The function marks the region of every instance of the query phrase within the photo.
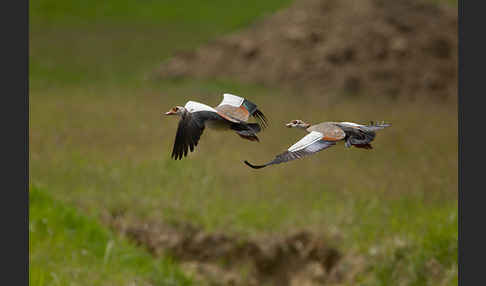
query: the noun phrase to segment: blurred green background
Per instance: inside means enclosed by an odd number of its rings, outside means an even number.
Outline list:
[[[144,247],[135,246],[129,239],[109,229],[100,219],[105,213],[122,213],[143,221],[189,222],[209,232],[222,231],[244,237],[279,234],[298,229],[307,229],[334,237],[332,242],[345,256],[364,257],[363,270],[341,285],[457,285],[457,186],[458,182],[457,106],[454,98],[446,102],[393,100],[364,98],[344,98],[330,105],[324,105],[319,97],[299,97],[299,108],[295,109],[296,94],[271,88],[228,81],[186,79],[175,81],[153,81],[146,76],[177,51],[194,48],[210,40],[242,28],[290,4],[290,0],[244,1],[180,1],[90,0],[80,1],[34,0],[30,2],[30,53],[29,57],[30,117],[29,131],[30,141],[30,285],[182,285],[199,284],[180,269],[176,258],[151,256]],[[192,99],[216,106],[225,92],[241,95],[256,103],[271,121],[271,126],[260,135],[261,143],[246,142],[231,134],[205,131],[196,151],[177,163],[170,156],[178,120],[161,116],[162,112]],[[386,120],[394,126],[378,133],[373,150],[345,149],[339,145],[311,157],[257,171],[250,169],[241,162],[245,159],[259,163],[286,149],[303,135],[299,131],[284,129],[283,123],[299,118],[313,122]]]

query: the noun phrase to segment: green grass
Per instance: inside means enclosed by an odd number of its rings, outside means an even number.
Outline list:
[[[29,271],[30,286],[55,285],[123,285],[158,285],[191,285],[190,281],[180,272],[175,264],[170,259],[154,259],[147,251],[133,246],[124,239],[117,236],[99,224],[96,219],[84,216],[76,209],[66,206],[51,198],[48,193],[33,186],[29,192],[29,228],[30,240]]]
[[[402,236],[396,236],[381,248],[374,248],[372,257],[377,257],[380,262],[371,266],[369,270],[371,275],[363,275],[366,281],[365,285],[393,285],[398,281],[403,285],[457,285],[457,212],[451,211],[452,206],[431,209],[429,207],[418,210],[412,208],[414,215],[410,221],[401,220],[401,225],[386,229],[389,233],[402,234]],[[420,223],[416,220],[428,220]],[[397,220],[392,215],[391,220]]]
[[[453,7],[458,7],[458,0],[428,0],[426,1],[430,1],[434,3],[440,4],[444,4],[449,5]]]
[[[82,96],[83,87],[67,97],[63,90],[52,89],[48,94],[41,94],[31,99],[32,106],[31,139],[31,165],[32,182],[47,187],[62,201],[75,204],[95,216],[102,210],[121,212],[148,220],[189,221],[210,230],[223,230],[249,236],[272,232],[276,233],[303,228],[326,233],[335,233],[340,239],[339,247],[346,253],[369,254],[371,249],[379,249],[383,254],[374,266],[371,277],[386,265],[396,247],[392,242],[396,237],[414,246],[407,261],[423,263],[433,258],[444,264],[444,269],[451,269],[450,259],[436,258],[431,245],[424,242],[425,237],[435,237],[436,227],[457,214],[457,120],[449,115],[455,112],[454,105],[436,105],[432,113],[430,104],[374,102],[366,99],[356,102],[346,100],[328,105],[317,98],[307,98],[302,104],[304,110],[310,110],[311,106],[320,106],[320,110],[304,116],[297,111],[294,117],[316,122],[323,120],[389,119],[394,126],[379,133],[372,151],[346,150],[341,144],[312,157],[258,171],[251,170],[241,162],[245,159],[260,162],[270,159],[302,136],[298,130],[283,129],[283,123],[291,119],[285,114],[293,109],[292,96],[281,96],[277,103],[270,102],[278,92],[257,87],[211,84],[196,82],[186,82],[158,86],[114,88],[92,88],[89,95]],[[262,143],[246,143],[233,134],[206,131],[196,152],[187,159],[177,162],[169,159],[176,127],[176,119],[161,117],[162,112],[191,95],[193,99],[216,104],[228,86],[239,94],[250,94],[267,114],[272,114],[272,126],[261,135]],[[447,241],[457,240],[457,227],[441,233]],[[416,272],[408,269],[397,274],[407,276]]]
[[[177,1],[138,1],[134,0],[80,1],[36,0],[30,2],[30,87],[41,88],[70,84],[90,84],[99,83],[105,85],[128,81],[134,82],[143,80],[145,74],[159,65],[161,61],[167,58],[175,51],[196,46],[225,33],[241,28],[251,23],[285,5],[289,4],[291,0],[244,1],[224,0],[204,1],[183,0]]]
[[[101,285],[118,285],[136,279],[161,286],[164,279],[183,279],[174,264],[164,258],[156,260],[103,228],[96,220],[103,211],[123,212],[141,219],[191,222],[211,231],[225,231],[248,236],[285,232],[303,228],[330,234],[343,254],[366,256],[366,267],[351,284],[380,285],[457,285],[457,107],[454,101],[446,103],[391,101],[370,97],[342,98],[331,102],[320,96],[302,96],[253,85],[244,85],[233,82],[184,80],[171,82],[155,82],[145,79],[147,74],[177,50],[196,46],[248,24],[265,14],[288,4],[288,0],[252,1],[236,7],[235,1],[147,1],[97,2],[96,1],[31,1],[30,68],[30,182],[42,189],[31,189],[31,285]],[[271,121],[271,126],[260,135],[261,143],[244,141],[234,134],[205,131],[196,152],[177,162],[169,159],[178,120],[162,117],[161,113],[190,99],[214,105],[219,103],[222,92],[230,92],[247,97],[258,104]],[[293,119],[303,119],[310,122],[388,120],[394,126],[377,133],[373,151],[346,149],[340,144],[309,158],[256,171],[244,165],[243,160],[260,163],[271,159],[305,134],[296,130],[285,129],[283,124]],[[108,264],[104,259],[109,240],[113,242]]]
[[[196,2],[192,0],[166,1],[146,1],[142,2],[135,0],[108,0],[101,2],[93,0],[80,1],[36,0],[30,2],[30,18],[35,24],[54,25],[61,23],[69,25],[83,25],[87,23],[146,24],[187,24],[195,28],[199,25],[229,29],[238,28],[248,24],[254,19],[276,10],[286,3],[290,3],[290,0],[245,1],[233,0],[205,0]]]

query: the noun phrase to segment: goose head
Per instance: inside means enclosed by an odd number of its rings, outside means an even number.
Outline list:
[[[293,127],[306,129],[307,128],[311,125],[301,120],[293,120],[288,123],[285,125],[289,128]]]
[[[177,115],[181,116],[185,113],[186,109],[184,107],[180,106],[176,106],[174,107],[164,114],[167,115]]]

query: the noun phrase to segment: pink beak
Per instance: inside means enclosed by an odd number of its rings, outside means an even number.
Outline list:
[[[285,125],[289,128],[293,126],[291,125],[293,124],[289,123]]]
[[[176,113],[172,111],[172,110],[167,112],[166,111],[165,115],[172,115]]]

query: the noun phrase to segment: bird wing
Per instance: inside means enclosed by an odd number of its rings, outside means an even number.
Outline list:
[[[384,121],[380,122],[373,122],[372,120],[369,124],[365,125],[349,122],[340,122],[336,124],[339,126],[345,128],[349,128],[358,129],[367,132],[383,129],[387,127],[389,127],[392,125],[389,123],[385,123]]]
[[[205,112],[205,113],[209,112],[216,113],[222,117],[222,118],[231,122],[237,123],[241,121],[239,120],[231,117],[227,114],[205,104],[193,101],[188,101],[185,106],[186,110],[187,110],[191,113],[196,113]]]
[[[223,99],[219,105],[214,108],[217,110],[221,115],[221,113],[231,118],[235,119],[239,121],[247,122],[250,116],[253,116],[261,126],[263,129],[268,125],[267,120],[263,113],[257,108],[257,105],[251,102],[246,99],[229,93],[223,94]]]
[[[373,141],[376,135],[375,131],[391,126],[391,124],[383,122],[371,122],[367,125],[363,125],[350,122],[340,122],[335,124],[343,129],[347,136],[345,146],[350,148],[352,145],[357,146],[363,145],[368,146],[367,148],[371,149],[371,146],[367,144]]]
[[[256,169],[262,168],[270,165],[277,164],[301,158],[315,153],[325,149],[331,146],[337,144],[333,141],[328,141],[324,139],[324,135],[320,132],[312,131],[307,135],[290,147],[289,146],[288,150],[276,156],[275,159],[263,165],[251,165],[248,161],[244,161],[249,167]]]
[[[188,113],[186,116],[182,117],[179,121],[172,153],[171,157],[175,159],[175,160],[182,159],[183,156],[187,156],[188,150],[193,151],[195,146],[197,146],[199,140],[203,132],[205,127],[203,118],[199,118],[195,113]]]
[[[217,110],[205,104],[199,102],[193,101],[188,101],[184,106],[187,111],[191,113],[202,111],[218,112],[217,111]]]
[[[247,122],[248,120],[250,115],[248,111],[242,107],[236,107],[229,105],[224,104],[226,105],[220,105],[215,108],[218,112],[219,113],[229,117],[234,120],[236,120],[240,122]]]
[[[223,94],[223,98],[222,100],[218,106],[224,105],[228,105],[236,107],[240,107],[243,103],[245,99],[241,97],[232,94],[226,93]]]

